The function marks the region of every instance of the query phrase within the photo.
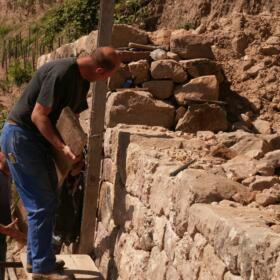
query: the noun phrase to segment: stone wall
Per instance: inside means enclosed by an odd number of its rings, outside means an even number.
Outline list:
[[[94,247],[95,262],[106,279],[141,279],[172,280],[176,279],[225,280],[279,279],[280,225],[278,220],[280,209],[278,205],[269,205],[279,201],[279,179],[273,168],[268,175],[269,166],[275,168],[277,164],[271,160],[280,144],[278,135],[255,135],[241,131],[226,133],[199,132],[195,135],[168,131],[162,128],[118,125],[114,128],[107,129],[105,137],[103,167],[99,206],[98,227]],[[229,170],[227,166],[235,159],[236,165]],[[263,181],[273,177],[275,181],[271,184]],[[262,179],[261,187],[256,187],[256,182]],[[275,197],[274,201],[269,201],[268,197]],[[255,169],[248,168],[253,164]]]

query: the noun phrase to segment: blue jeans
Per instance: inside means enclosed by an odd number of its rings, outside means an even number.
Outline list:
[[[6,123],[3,129],[1,137],[1,145],[2,151],[6,156],[8,165],[19,194],[28,213],[28,231],[27,254],[27,263],[32,264],[32,271],[36,273],[46,273],[55,270],[55,256],[52,247],[52,238],[55,215],[58,203],[57,178],[55,167],[50,148],[46,143],[44,138],[39,134],[16,125]]]

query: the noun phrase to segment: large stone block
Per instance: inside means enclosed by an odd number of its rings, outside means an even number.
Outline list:
[[[207,37],[200,35],[194,35],[189,32],[185,30],[181,29],[182,30],[177,30],[173,32],[172,31],[170,42],[170,50],[175,53],[179,54],[181,58],[185,59],[189,59],[204,58],[214,59],[214,55],[211,48],[211,41]]]
[[[124,47],[128,47],[128,44],[131,42],[141,44],[147,44],[148,42],[148,36],[146,32],[137,28],[124,24],[115,24],[113,27],[112,41],[112,45],[116,48]]]
[[[167,269],[168,259],[165,253],[165,251],[160,251],[160,249],[159,248],[155,246],[152,250],[148,266],[147,270],[146,279],[150,279],[165,280],[166,271]]]
[[[224,275],[226,270],[226,266],[225,265],[216,255],[212,246],[208,244],[204,249],[203,253],[201,269],[200,268],[199,278],[197,279],[202,280],[208,279],[215,280],[224,280]]]
[[[179,62],[188,73],[188,74],[194,78],[196,78],[202,76],[215,75],[220,84],[222,81],[223,83],[224,77],[221,70],[222,70],[221,66],[219,65],[214,61],[206,58],[196,58],[198,59],[183,60],[179,61]]]
[[[253,176],[257,174],[261,174],[265,175],[266,171],[271,172],[271,167],[273,170],[273,168],[270,164],[270,163],[263,160],[259,160],[253,159],[252,158],[245,155],[239,155],[228,161],[224,164],[222,166],[223,168],[226,172],[227,177],[232,179],[235,180],[240,181],[248,177],[249,177]]]
[[[280,251],[280,236],[267,226],[267,222],[271,221],[272,217],[270,213],[265,212],[255,208],[220,206],[197,204],[190,208],[189,226],[188,230],[190,234],[197,231],[201,233],[215,249],[215,253],[225,264],[227,268],[231,273],[239,275],[245,280],[254,279],[261,279],[265,280],[274,279],[271,274],[275,268]]]
[[[123,279],[130,280],[141,280],[145,279],[150,253],[142,250],[135,250],[133,245],[138,238],[136,234],[131,233],[129,234],[122,234],[119,239],[116,245],[115,250],[115,258],[119,276]]]
[[[186,113],[183,118],[181,118],[177,124],[176,129],[181,131],[194,133],[198,131],[211,131],[215,132],[227,130],[228,126],[227,118],[226,113],[220,106],[213,104],[204,104],[200,105],[190,105]]]
[[[167,49],[169,49],[170,43],[170,39],[172,31],[168,29],[162,28],[164,29],[160,29],[153,32],[151,32],[147,35],[149,35],[149,39],[151,43],[158,46],[162,46],[166,48]]]
[[[187,101],[185,101],[186,98],[195,99],[216,100],[218,100],[219,96],[219,84],[217,78],[213,75],[209,75],[211,76],[206,76],[200,77],[193,79],[188,83],[180,87],[175,90],[175,98],[178,104],[181,105],[185,105]]]
[[[92,31],[91,33],[78,39],[78,40],[74,42],[77,56],[86,55],[92,55],[97,47],[97,39],[98,31]]]
[[[115,126],[119,123],[129,124],[133,124],[155,126],[162,126],[167,128],[171,128],[174,123],[175,111],[174,107],[168,104],[158,100],[154,100],[149,93],[141,91],[133,91],[128,89],[123,91],[112,93],[108,99],[106,109],[106,123],[107,127],[111,127]]]
[[[76,56],[76,52],[75,45],[74,43],[70,43],[62,46],[54,51],[54,59],[58,59],[63,58],[72,57]]]
[[[114,197],[115,196],[114,189],[114,185],[108,182],[103,182],[100,188],[99,208],[99,214],[100,220],[107,231],[110,231],[109,226],[110,228],[110,221],[111,221],[113,217]]]
[[[81,155],[86,144],[87,140],[87,136],[83,130],[76,116],[69,107],[65,107],[62,111],[56,125],[57,130],[61,137],[64,143],[69,146],[72,151],[76,156]],[[73,163],[68,160],[63,153],[62,153],[54,149],[54,154],[56,165],[58,176],[58,185],[61,186],[64,180],[72,168]]]
[[[127,65],[121,65],[121,67],[115,72],[113,76],[111,76],[108,80],[108,87],[110,90],[114,90],[122,88],[124,84],[127,79],[131,78],[131,73],[130,73]]]
[[[128,64],[129,71],[134,80],[135,85],[138,85],[142,83],[147,81],[149,78],[149,70],[150,66],[147,60],[140,60],[136,62],[132,62]]]
[[[143,83],[143,87],[148,89],[153,95],[156,98],[162,100],[169,98],[173,93],[173,88],[174,84],[172,80],[153,80],[151,81],[150,81]]]
[[[154,79],[158,80],[163,79],[170,79],[177,83],[183,83],[187,78],[187,74],[183,68],[177,61],[169,59],[165,60],[159,60],[152,62],[151,67],[151,74],[153,78]]]
[[[173,195],[174,209],[176,214],[175,217],[174,222],[177,234],[181,236],[187,231],[188,218],[190,206],[196,203],[210,203],[216,201],[220,201],[225,199],[230,200],[234,200],[246,204],[251,202],[254,197],[247,188],[240,184],[221,176],[211,174],[203,170],[189,169],[177,175],[177,180],[174,188],[173,189]]]
[[[128,63],[134,61],[145,60],[149,60],[150,58],[150,51],[136,51],[122,50],[118,50],[118,52],[120,56],[122,62],[124,63]]]
[[[263,157],[267,152],[269,152],[271,147],[269,145],[266,141],[253,135],[247,135],[249,136],[245,136],[241,139],[234,145],[230,148],[230,149],[234,151],[239,155],[244,155],[253,158],[259,159]]]

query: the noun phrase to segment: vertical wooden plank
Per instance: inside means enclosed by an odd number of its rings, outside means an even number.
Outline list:
[[[86,183],[84,195],[84,201],[81,227],[80,240],[78,248],[78,253],[89,253],[92,251],[96,224],[98,198],[100,178],[100,171],[102,155],[102,147],[104,127],[104,122],[106,101],[107,85],[106,81],[99,81],[94,84],[92,106],[90,122],[90,133],[88,143],[88,155],[87,168]],[[113,22],[114,0],[101,0],[100,5],[100,16],[98,37],[97,44],[98,47],[107,46],[111,44]]]

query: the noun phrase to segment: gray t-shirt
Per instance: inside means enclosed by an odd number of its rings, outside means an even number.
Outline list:
[[[88,108],[86,97],[89,89],[89,82],[82,78],[75,58],[67,58],[52,61],[42,66],[35,74],[27,86],[22,95],[8,116],[8,119],[14,121],[19,125],[25,128],[38,132],[38,131],[31,119],[31,115],[35,105],[37,102],[44,106],[52,108],[49,117],[54,127],[58,119],[63,108],[69,106],[74,113],[80,113]]]

